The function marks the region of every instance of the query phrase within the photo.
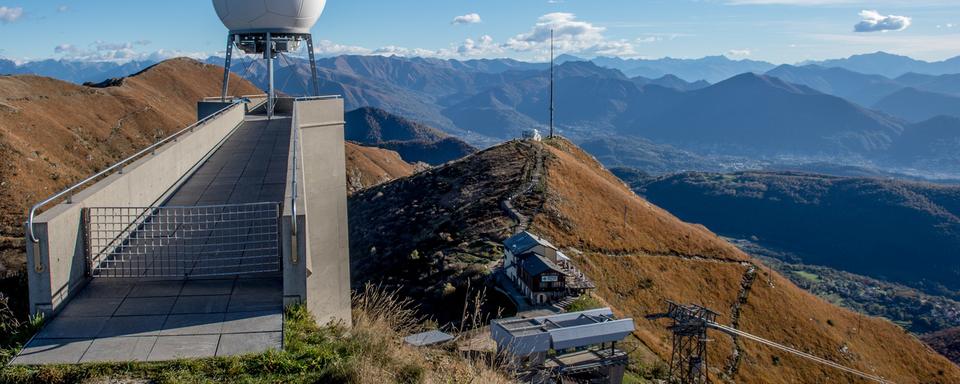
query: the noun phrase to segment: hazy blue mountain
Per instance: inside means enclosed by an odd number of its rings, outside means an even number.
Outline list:
[[[54,78],[75,83],[100,82],[106,79],[124,77],[141,71],[157,63],[156,61],[132,61],[124,63],[57,60],[44,60],[42,61],[35,61],[17,65],[10,61],[0,62],[0,73],[9,74],[30,74]],[[10,64],[15,64],[11,68]]]
[[[17,67],[16,63],[12,61],[4,59],[0,59],[0,74],[12,74],[16,71]]]
[[[580,143],[581,148],[597,158],[600,162],[609,167],[634,167],[655,175],[673,173],[682,170],[699,170],[722,171],[728,169],[712,159],[666,145],[657,144],[642,138],[631,136],[611,136],[586,139]]]
[[[885,97],[872,106],[873,108],[912,122],[921,122],[939,116],[949,116],[960,117],[960,96],[950,95],[917,89],[908,87]]]
[[[830,68],[813,65],[800,66],[782,65],[766,73],[790,83],[804,85],[824,93],[842,97],[865,106],[870,106],[886,96],[903,88],[900,83],[880,75],[867,75],[841,68]]]
[[[688,82],[674,75],[665,75],[656,79],[651,79],[640,76],[632,78],[634,82],[642,86],[651,85],[656,85],[667,88],[670,88],[682,91],[690,91],[705,88],[711,85],[710,83],[704,80],[700,80],[695,82]]]
[[[622,131],[687,148],[724,154],[755,156],[761,155],[842,156],[856,154],[869,156],[884,151],[902,131],[901,123],[885,115],[866,109],[841,98],[824,94],[805,86],[791,84],[773,77],[749,73],[738,76],[701,90],[689,92],[672,106],[666,107],[650,119],[640,120]]]
[[[345,113],[345,139],[365,145],[386,148],[398,152],[404,160],[411,163],[422,162],[435,165],[458,159],[475,152],[475,148],[463,141],[434,128],[397,116],[376,108],[364,107]]]
[[[768,62],[748,60],[732,60],[724,56],[710,56],[698,59],[682,59],[666,58],[653,60],[643,59],[625,59],[613,57],[599,57],[591,60],[598,65],[616,69],[631,77],[641,76],[648,78],[659,78],[666,75],[673,75],[692,82],[703,80],[713,83],[728,79],[733,76],[747,72],[755,72],[762,73],[772,69],[776,66]]]
[[[855,55],[848,58],[805,63],[814,64],[825,67],[838,67],[866,74],[877,74],[891,78],[895,78],[908,73],[916,73],[936,75],[960,73],[960,56],[939,62],[930,62],[913,59],[909,57],[880,52],[869,54]]]
[[[960,164],[960,118],[956,117],[939,116],[923,122],[906,127],[901,137],[897,139],[889,152],[892,162],[920,169],[927,169],[956,175]]]
[[[960,95],[960,74],[949,74],[936,76],[913,73],[909,73],[894,79],[899,83],[905,86],[913,87],[919,89],[934,92],[956,95]]]

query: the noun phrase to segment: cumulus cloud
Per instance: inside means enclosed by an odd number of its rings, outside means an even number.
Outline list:
[[[748,49],[734,49],[727,52],[727,56],[732,57],[746,57],[751,55],[752,51]]]
[[[875,10],[864,10],[859,13],[863,20],[854,26],[854,32],[901,31],[906,29],[911,25],[912,21],[911,17],[892,15],[883,15]]]
[[[198,52],[188,52],[172,50],[160,50],[152,52],[140,52],[136,48],[152,44],[147,40],[140,40],[129,42],[110,42],[98,40],[85,47],[68,44],[60,44],[54,48],[54,53],[68,60],[100,62],[124,62],[136,60],[163,60],[168,58],[185,56],[200,59],[207,57],[206,53]]]
[[[19,7],[12,7],[0,6],[0,23],[6,24],[15,22],[21,19],[24,13],[23,8]]]
[[[571,13],[556,12],[544,15],[539,18],[533,28],[528,32],[517,35],[506,42],[504,47],[520,52],[543,51],[549,48],[551,29],[555,34],[556,48],[562,52],[601,55],[630,56],[635,55],[633,44],[625,40],[609,40],[604,36],[605,28],[594,25],[588,22],[577,20],[575,15]]]
[[[451,23],[455,25],[468,24],[474,24],[481,23],[482,19],[478,13],[469,13],[469,14],[458,16],[453,19]]]
[[[324,56],[355,55],[369,55],[373,51],[367,48],[356,46],[344,45],[335,43],[329,40],[322,40],[315,43],[314,50],[317,55]]]
[[[503,53],[504,51],[503,47],[495,43],[493,38],[488,35],[484,35],[476,40],[468,38],[457,49],[457,53],[462,56],[470,57],[490,56],[488,55]]]

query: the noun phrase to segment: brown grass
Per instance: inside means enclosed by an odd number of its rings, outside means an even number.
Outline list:
[[[502,371],[484,361],[466,358],[457,352],[455,347],[447,348],[415,348],[401,342],[402,337],[423,330],[423,318],[417,315],[414,302],[382,287],[367,284],[362,293],[355,295],[353,308],[355,325],[352,336],[370,340],[372,345],[384,345],[383,356],[369,354],[363,358],[367,360],[359,365],[360,369],[359,382],[373,384],[403,381],[397,372],[403,373],[405,369],[419,372],[423,375],[416,382],[431,383],[508,383],[512,382]],[[382,361],[391,361],[389,366]]]
[[[534,226],[552,235],[552,239],[568,247],[611,254],[645,253],[660,254],[695,255],[702,257],[743,260],[745,256],[735,248],[704,228],[684,223],[664,210],[638,198],[624,183],[608,172],[590,156],[565,140],[555,139],[546,147],[550,156],[547,161],[547,208],[545,213],[535,218]]]
[[[549,141],[550,156],[547,161],[546,202],[542,212],[534,218],[534,229],[575,255],[583,251],[576,259],[587,274],[597,283],[599,296],[623,313],[635,318],[638,328],[634,334],[663,360],[669,360],[670,341],[665,322],[647,321],[643,316],[663,311],[663,300],[702,304],[720,313],[719,322],[729,324],[746,266],[744,262],[758,263],[702,227],[685,223],[637,196],[590,157],[564,139]],[[740,325],[743,330],[864,371],[881,375],[898,383],[960,383],[960,369],[887,320],[866,318],[828,303],[802,290],[768,268],[762,267],[741,310]],[[746,353],[734,380],[739,383],[858,383],[862,381],[808,361],[788,356],[749,342],[741,341]],[[723,368],[732,352],[731,338],[713,333],[710,353],[713,368]],[[720,380],[719,369],[712,369],[711,377]]]
[[[412,175],[418,169],[414,165],[403,161],[397,152],[373,147],[362,146],[351,142],[346,142],[346,169],[348,181],[348,192],[352,194],[361,190],[400,178]]]

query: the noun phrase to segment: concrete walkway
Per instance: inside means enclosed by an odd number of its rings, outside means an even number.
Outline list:
[[[156,361],[246,354],[281,348],[283,331],[282,280],[277,274],[209,279],[165,280],[96,278],[37,334],[11,363],[21,365],[100,362]],[[248,116],[246,121],[187,181],[167,202],[167,206],[186,206],[281,202],[284,194],[289,144],[290,118],[281,118],[268,121],[263,117]]]
[[[291,118],[278,118],[268,121],[262,116],[248,116],[246,122],[193,174],[167,202],[166,206],[187,206],[233,204],[268,202],[281,202],[284,197],[289,149]]]
[[[137,361],[161,361],[190,358],[236,355],[261,352],[281,348],[283,325],[282,302],[282,286],[279,279],[233,278],[229,279],[177,281],[150,281],[121,279],[96,279],[58,315],[41,330],[12,363],[18,365]]]

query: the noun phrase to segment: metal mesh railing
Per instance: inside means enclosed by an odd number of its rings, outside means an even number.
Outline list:
[[[88,208],[85,213],[88,254],[88,266],[93,277],[195,277],[240,275],[275,272],[280,271],[279,230],[279,203],[257,203],[253,204],[190,207],[104,208]]]

